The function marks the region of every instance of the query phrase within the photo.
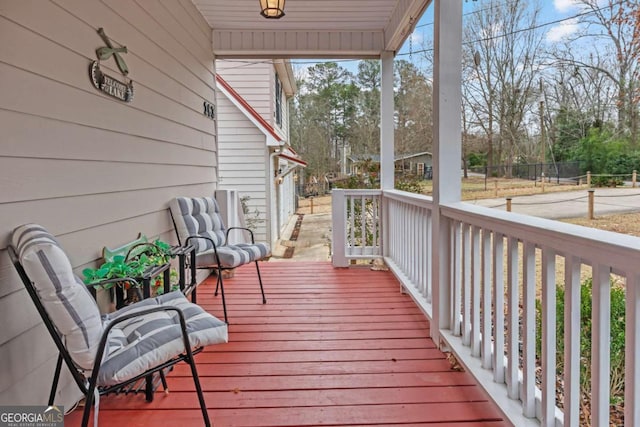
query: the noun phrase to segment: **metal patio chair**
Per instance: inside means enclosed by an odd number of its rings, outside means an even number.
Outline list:
[[[225,323],[228,322],[223,280],[223,271],[230,270],[240,266],[254,262],[256,267],[263,305],[266,301],[258,261],[271,256],[271,249],[267,243],[255,242],[253,233],[249,228],[236,227],[225,228],[216,200],[211,197],[192,198],[184,197],[179,197],[172,200],[170,204],[170,212],[173,220],[179,243],[186,245],[191,244],[196,246],[196,253],[195,260],[192,260],[192,280],[195,280],[195,273],[193,268],[212,268],[217,271],[216,296],[220,288],[222,299]],[[230,230],[242,230],[249,233],[251,243],[227,244]]]
[[[101,395],[130,390],[131,384],[143,382],[147,401],[153,400],[154,376],[160,376],[166,390],[163,371],[182,361],[189,363],[205,425],[211,426],[193,356],[206,345],[228,342],[227,325],[188,300],[178,291],[143,300],[101,317],[96,301],[86,285],[74,274],[69,259],[55,238],[42,227],[35,224],[26,224],[15,229],[8,249],[10,257],[35,306],[59,351],[56,367],[48,403],[53,404],[63,361],[69,369],[77,385],[86,398],[81,426],[87,426],[92,405],[95,404],[94,426],[98,419],[98,402]]]

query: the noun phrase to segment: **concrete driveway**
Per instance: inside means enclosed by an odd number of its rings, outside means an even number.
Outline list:
[[[284,261],[288,260],[297,261],[330,261],[331,221],[331,213],[303,214],[302,219],[299,225],[299,230],[296,237],[293,232],[297,222],[300,221],[299,215],[294,215],[283,233],[283,238],[273,251],[273,256],[270,261]],[[292,256],[287,256],[286,253],[287,248],[293,248],[293,252]]]
[[[550,219],[586,217],[588,213],[588,190],[560,192],[547,193],[527,196],[516,196],[512,198],[512,212],[520,213]],[[596,216],[606,214],[636,212],[640,211],[640,188],[594,188],[594,212]],[[474,201],[468,201],[468,203],[500,209],[506,209],[506,199],[501,197],[496,199],[485,199]]]

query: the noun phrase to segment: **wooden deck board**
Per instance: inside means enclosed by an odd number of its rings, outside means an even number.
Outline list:
[[[261,305],[255,269],[249,266],[238,269],[234,278],[224,281],[230,324],[230,343],[207,348],[197,356],[198,369],[210,416],[215,426],[406,426],[496,427],[509,425],[469,373],[454,371],[429,337],[429,324],[408,296],[400,293],[398,283],[391,273],[358,268],[334,270],[329,263],[261,263],[268,304]],[[147,404],[142,396],[104,396],[100,403],[100,426],[201,426],[202,420],[190,372],[186,365],[179,365],[168,377],[170,393],[157,391],[155,401]],[[213,296],[215,281],[210,279],[198,288],[198,303],[215,315],[222,317],[220,297]],[[67,425],[78,425],[81,413],[77,410],[65,418]]]

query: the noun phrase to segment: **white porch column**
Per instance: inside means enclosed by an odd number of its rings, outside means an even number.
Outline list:
[[[380,108],[380,169],[381,178],[380,185],[383,190],[394,189],[394,87],[394,56],[393,52],[385,51],[381,56],[381,85]]]
[[[393,52],[386,51],[381,54],[381,79],[380,114],[380,186],[382,190],[389,190],[394,189],[394,108],[394,56]],[[382,231],[382,250],[383,256],[389,256],[389,227],[383,226]],[[389,221],[388,203],[383,196],[382,215],[382,224],[388,225]]]
[[[462,97],[461,90],[462,78],[461,74],[462,46],[462,0],[435,0],[434,57],[433,125],[433,202],[434,200],[432,243],[432,282],[433,286],[431,335],[436,345],[440,346],[439,330],[450,328],[451,308],[450,302],[452,285],[451,268],[451,234],[449,222],[440,216],[440,203],[461,201],[461,113]]]

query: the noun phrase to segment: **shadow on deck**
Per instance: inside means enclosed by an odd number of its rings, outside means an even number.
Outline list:
[[[390,272],[373,271],[363,268],[335,269],[327,262],[280,262],[261,264],[268,303],[261,305],[255,269],[248,266],[238,269],[234,278],[225,281],[230,325],[229,344],[208,347],[197,356],[198,370],[214,426],[300,426],[425,425],[438,422],[438,426],[507,426],[501,414],[470,374],[454,370],[429,337],[429,324],[409,296],[400,293],[398,283]],[[105,396],[100,401],[100,426],[201,426],[202,420],[188,365],[179,365],[168,377],[170,393],[157,392],[153,403],[146,403],[142,395]],[[198,290],[198,303],[222,319],[221,297],[214,297],[215,280],[209,278]],[[66,425],[78,425],[82,411],[76,410],[66,418]]]

